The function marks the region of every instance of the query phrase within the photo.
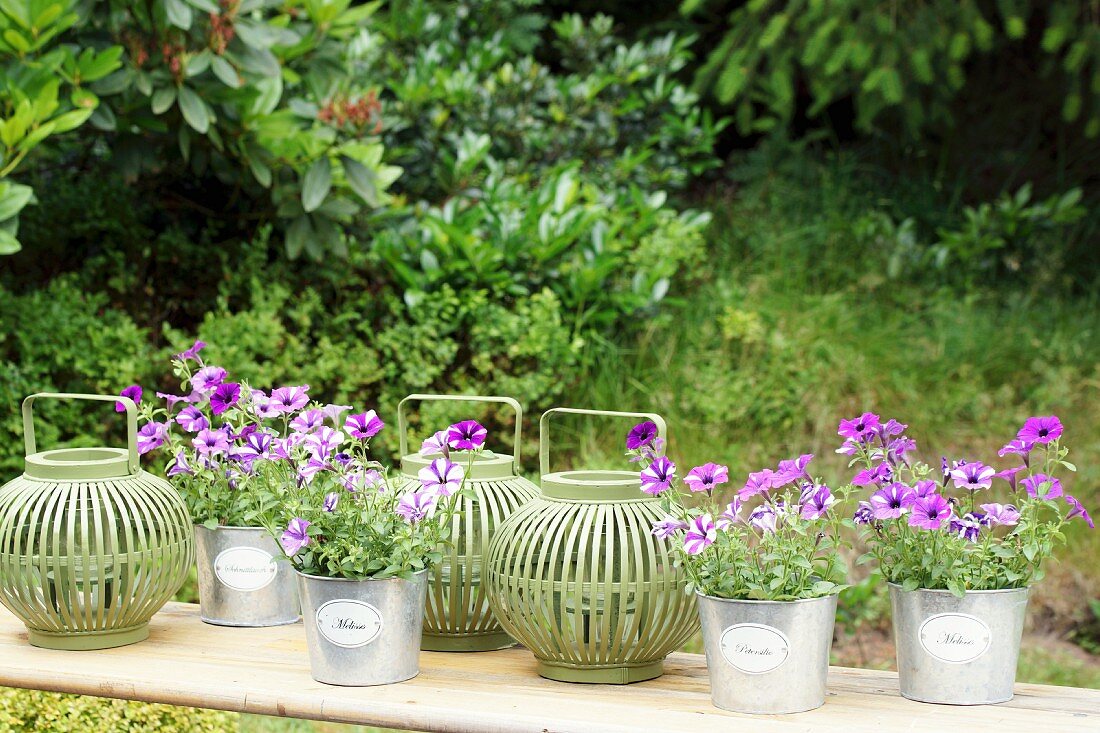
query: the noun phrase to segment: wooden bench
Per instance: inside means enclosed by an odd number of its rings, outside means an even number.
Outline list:
[[[472,654],[422,653],[420,675],[406,683],[372,688],[340,688],[315,683],[310,676],[303,630],[301,624],[267,629],[231,629],[201,623],[196,605],[171,603],[153,619],[150,639],[131,646],[96,652],[60,652],[30,647],[22,624],[0,607],[0,685],[280,716],[452,733],[595,732],[614,733],[736,731],[928,731],[1069,732],[1100,731],[1100,691],[1018,683],[1014,701],[996,706],[958,707],[921,704],[899,698],[896,673],[833,667],[826,704],[818,710],[789,716],[747,716],[721,711],[711,706],[704,658],[691,654],[674,654],[668,658],[664,677],[628,686],[572,685],[538,678],[532,656],[524,649]]]

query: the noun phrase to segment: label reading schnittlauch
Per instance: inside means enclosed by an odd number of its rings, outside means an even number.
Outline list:
[[[772,671],[784,663],[789,655],[790,647],[788,638],[782,631],[770,626],[751,623],[743,623],[730,626],[723,631],[720,641],[721,652],[726,660],[736,669],[747,674],[761,674]]]
[[[242,592],[250,592],[259,590],[270,584],[277,577],[278,565],[271,554],[257,547],[239,546],[226,549],[217,555],[214,561],[214,573],[219,582],[231,589]]]
[[[919,632],[920,643],[926,652],[940,661],[956,664],[968,663],[980,657],[990,648],[992,641],[991,631],[986,623],[977,617],[968,614],[954,613],[943,613],[928,617],[921,625]]]
[[[325,603],[317,610],[316,619],[318,630],[325,639],[335,645],[346,648],[354,648],[364,646],[375,640],[382,630],[383,619],[377,608],[366,602],[348,599],[337,599]]]

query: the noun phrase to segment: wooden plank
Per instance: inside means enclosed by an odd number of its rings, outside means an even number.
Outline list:
[[[1100,690],[1019,684],[1015,700],[996,706],[957,707],[922,704],[899,698],[895,673],[834,667],[830,672],[828,702],[819,710],[788,716],[745,716],[718,710],[711,705],[704,658],[689,653],[670,656],[663,678],[627,686],[573,685],[538,678],[532,656],[523,648],[475,654],[422,653],[420,676],[402,684],[369,688],[344,688],[321,685],[310,678],[302,625],[260,629],[231,629],[202,624],[196,606],[171,603],[153,619],[149,641],[101,652],[62,652],[29,647],[24,626],[0,608],[0,685],[273,715],[452,733],[607,733],[730,731],[794,732],[925,731],[940,733],[947,730],[1039,733],[1043,731],[1100,731]]]

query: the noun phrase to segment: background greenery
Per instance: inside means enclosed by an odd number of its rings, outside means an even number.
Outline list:
[[[836,480],[844,469],[833,453],[837,417],[869,408],[908,422],[926,454],[987,459],[1029,414],[1059,414],[1080,468],[1071,491],[1100,510],[1100,428],[1099,187],[1100,16],[1088,2],[899,2],[784,0],[619,3],[578,0],[400,0],[363,4],[340,0],[2,0],[0,9],[0,249],[0,352],[0,469],[9,476],[20,470],[18,401],[39,390],[114,392],[131,383],[168,388],[167,356],[197,337],[210,342],[209,357],[254,384],[307,383],[324,399],[374,406],[392,419],[397,400],[415,390],[514,394],[532,415],[554,404],[658,409],[670,419],[673,452],[682,463],[722,460],[736,476],[796,451],[813,451]],[[1035,593],[1020,679],[1098,687],[1100,674],[1100,536],[1077,526],[1062,559]],[[863,581],[843,597],[836,661],[873,667],[891,664],[886,608],[878,584]],[[94,443],[119,437],[115,419],[61,405],[43,411],[42,442]],[[237,720],[82,700],[78,710],[103,730],[126,729],[120,715],[149,715],[185,731]],[[53,697],[9,692],[0,730],[67,730]],[[560,460],[592,464],[618,459],[618,431],[577,422]],[[245,730],[308,730],[310,726],[246,718]],[[439,406],[420,415],[413,427],[453,417]],[[379,447],[397,451],[392,432]],[[527,456],[537,438],[528,424]]]

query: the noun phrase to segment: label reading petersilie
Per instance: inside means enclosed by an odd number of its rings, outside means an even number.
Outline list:
[[[967,614],[951,613],[944,613],[929,617],[922,624],[919,630],[920,642],[925,651],[940,661],[960,664],[972,661],[984,654],[990,647],[992,639],[990,629],[981,619]]]
[[[759,624],[745,623],[731,626],[724,630],[720,642],[721,651],[726,660],[739,671],[749,674],[760,674],[772,671],[784,663],[789,654],[789,641],[785,634],[776,628]]]
[[[330,642],[340,647],[351,648],[364,646],[375,640],[382,630],[383,620],[379,611],[373,606],[362,601],[341,599],[327,602],[317,610],[316,617],[318,629],[323,637]]]
[[[226,549],[217,555],[214,561],[214,574],[223,585],[236,591],[249,592],[262,589],[273,581],[278,571],[278,566],[271,554],[259,548],[242,546]]]

